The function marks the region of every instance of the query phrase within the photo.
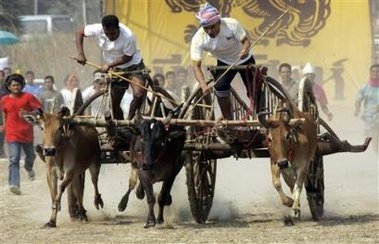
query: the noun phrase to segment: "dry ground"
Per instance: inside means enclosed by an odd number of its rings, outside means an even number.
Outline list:
[[[319,222],[312,221],[304,193],[302,200],[302,221],[293,227],[285,227],[282,221],[288,210],[279,203],[279,198],[271,184],[267,159],[240,160],[230,159],[220,160],[217,175],[216,194],[209,220],[206,224],[199,225],[192,220],[187,199],[184,174],[183,170],[175,183],[172,193],[174,204],[166,210],[166,223],[161,227],[143,229],[147,206],[145,201],[138,201],[133,193],[129,205],[125,212],[119,213],[116,206],[128,183],[128,165],[104,165],[100,177],[100,188],[105,204],[104,210],[97,211],[93,205],[93,189],[90,182],[86,183],[85,205],[89,219],[89,223],[71,222],[68,216],[66,198],[62,202],[62,210],[58,216],[58,226],[55,230],[41,228],[49,219],[51,209],[48,190],[46,183],[44,163],[36,161],[35,167],[37,175],[36,180],[31,182],[27,179],[25,171],[21,171],[22,180],[21,187],[23,194],[19,196],[12,195],[8,190],[7,181],[7,160],[0,161],[0,208],[1,218],[0,227],[0,243],[174,243],[326,243],[379,243],[378,176],[378,158],[371,151],[361,154],[337,154],[325,157],[325,181],[326,189],[325,218]],[[335,113],[335,120],[331,124],[341,138],[348,138],[354,143],[360,143],[364,140],[361,135],[362,125],[358,119],[352,117],[348,108],[344,105],[336,103],[331,108]]]

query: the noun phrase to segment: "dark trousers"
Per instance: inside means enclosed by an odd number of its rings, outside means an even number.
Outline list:
[[[0,133],[0,158],[3,157],[7,156],[5,154],[4,146],[5,142],[4,144],[5,139],[4,137],[4,133]]]
[[[125,92],[128,88],[128,84],[122,83],[113,83],[112,86],[111,91],[112,107],[114,119],[119,120],[124,120],[123,111],[120,105]]]
[[[126,81],[122,79],[114,79],[112,82],[111,94],[112,102],[112,107],[114,119],[119,120],[124,120],[123,111],[120,105],[122,99],[126,90],[128,89],[129,85],[128,81]],[[130,66],[126,68],[122,69],[116,69],[116,71],[125,71],[125,72],[145,69],[145,66],[143,61],[142,60],[139,64]],[[136,99],[133,93],[133,100],[130,106],[137,106],[138,109],[141,105],[140,98],[135,101]],[[133,76],[138,75],[140,74],[126,74],[123,76],[127,79],[131,80]],[[130,112],[132,110],[129,110],[129,114]],[[135,108],[133,108],[134,112]]]
[[[230,85],[234,78],[237,73],[239,73],[246,88],[247,92],[247,97],[252,101],[254,101],[254,106],[257,113],[263,109],[265,100],[264,94],[261,90],[262,88],[262,84],[260,80],[255,81],[255,84],[253,84],[254,77],[254,73],[250,70],[246,69],[230,69],[219,81],[218,79],[226,70],[218,69],[212,74],[216,82],[218,80],[217,84],[215,86],[216,91],[230,91]],[[251,65],[255,64],[255,60],[253,56],[252,57],[240,65]],[[229,65],[217,59],[217,66],[229,66]]]

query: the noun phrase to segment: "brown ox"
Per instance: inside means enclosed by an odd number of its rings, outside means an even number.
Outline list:
[[[84,175],[86,169],[89,169],[95,190],[95,198],[94,203],[96,208],[103,207],[103,202],[99,193],[97,184],[100,167],[100,147],[98,139],[98,134],[95,128],[90,126],[67,125],[61,117],[66,116],[70,113],[67,108],[63,108],[61,112],[57,114],[53,114],[39,113],[35,118],[43,130],[42,137],[43,143],[42,147],[43,155],[40,155],[46,163],[47,171],[47,179],[52,201],[52,212],[50,220],[44,227],[56,227],[57,212],[61,209],[61,198],[64,191],[69,185],[68,191],[72,189],[72,193],[76,200],[70,201],[71,192],[68,193],[69,207],[71,217],[73,217],[73,205],[77,205],[77,217],[82,220],[87,220],[86,211],[83,206],[83,193],[82,189],[81,176]],[[58,179],[62,180],[58,188]]]
[[[267,119],[265,116],[269,114],[264,112],[259,114],[258,118],[261,124],[268,129],[268,149],[270,154],[272,178],[273,185],[278,192],[282,202],[285,206],[292,207],[287,219],[292,223],[300,218],[300,196],[308,171],[310,163],[314,156],[317,146],[317,126],[314,120],[309,113],[304,113],[300,111],[293,105],[290,109],[285,103],[281,102],[273,115]],[[280,179],[280,174],[282,174],[285,181],[290,188],[293,196],[289,197],[283,192]]]

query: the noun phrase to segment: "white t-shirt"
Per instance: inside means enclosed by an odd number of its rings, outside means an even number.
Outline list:
[[[127,118],[128,116],[130,105],[131,101],[133,100],[133,96],[130,92],[130,89],[126,90],[120,104],[121,109],[122,107],[124,118]]]
[[[74,88],[73,91],[68,90],[67,88],[62,88],[60,92],[62,94],[63,100],[63,104],[60,106],[65,106],[69,108],[70,112],[70,114],[73,114],[73,111],[77,94],[78,90],[79,90],[78,88]]]
[[[124,64],[116,66],[119,68],[124,68],[141,63],[142,57],[136,43],[136,39],[134,35],[130,29],[124,25],[120,23],[119,25],[120,29],[120,33],[118,38],[114,41],[110,41],[106,36],[103,29],[102,24],[98,23],[96,24],[86,25],[84,28],[84,35],[88,37],[95,37],[97,43],[103,52],[103,58],[106,63],[111,63],[121,58],[123,55],[132,56],[132,59],[128,62]]]
[[[101,107],[104,108],[104,106],[102,106],[103,101],[103,97],[101,96],[99,97],[98,97],[90,103],[89,108],[90,106],[90,114],[93,115],[98,115],[102,117],[104,113],[104,111],[100,110]],[[83,100],[85,102],[96,93],[96,91],[93,85],[91,85],[84,90],[82,94]]]
[[[227,64],[232,64],[239,58],[239,54],[242,48],[242,44],[241,41],[247,36],[245,31],[237,20],[230,18],[221,18],[220,28],[220,32],[215,38],[211,38],[204,30],[203,27],[199,28],[193,37],[191,43],[191,60],[200,61],[202,57],[203,51],[211,53],[214,57],[223,62]],[[246,58],[237,62],[236,65],[240,64],[246,61],[251,57],[251,52]]]
[[[82,92],[82,95],[84,101],[85,101],[89,98],[95,94],[95,90],[93,85],[92,85],[88,87]]]

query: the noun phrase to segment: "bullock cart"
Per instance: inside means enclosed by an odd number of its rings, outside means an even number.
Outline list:
[[[266,144],[266,130],[257,119],[257,112],[264,110],[272,113],[280,100],[287,100],[291,99],[278,82],[265,74],[265,69],[251,67],[255,76],[255,84],[259,84],[253,90],[257,99],[253,100],[242,99],[246,89],[231,88],[232,111],[234,112],[234,121],[216,121],[212,95],[203,96],[201,88],[195,88],[185,101],[184,105],[179,118],[189,123],[185,151],[185,166],[189,199],[192,214],[196,222],[201,223],[206,221],[211,208],[215,191],[217,164],[217,160],[230,157],[239,158],[265,158],[270,156]],[[309,206],[313,217],[316,221],[323,216],[324,196],[324,172],[322,155],[316,154],[307,177],[306,189]],[[299,85],[299,95],[298,99],[299,109],[304,112],[310,112],[315,120],[319,121],[317,106],[312,89],[312,85],[309,80],[302,80]],[[209,67],[210,71],[221,68],[226,69],[230,67]],[[238,66],[234,69],[247,69],[243,66]],[[320,133],[323,126],[319,126]]]
[[[214,98],[213,94],[203,95],[201,87],[196,87],[190,92],[188,88],[183,88],[182,95],[183,102],[178,116],[170,120],[169,124],[186,126],[187,137],[182,154],[185,164],[189,200],[192,215],[197,223],[204,223],[207,219],[212,206],[215,190],[217,166],[217,160],[233,156],[237,159],[242,158],[268,158],[269,154],[266,144],[266,130],[257,119],[259,111],[274,112],[279,101],[292,99],[276,80],[266,75],[266,70],[260,67],[252,66],[237,66],[232,69],[253,69],[254,83],[259,85],[252,87],[255,99],[251,100],[244,100],[241,95],[241,91],[245,92],[246,88],[231,88],[232,111],[234,112],[234,121],[217,120],[215,114]],[[120,156],[120,152],[124,150],[124,157],[128,149],[107,147],[107,138],[114,137],[117,128],[134,126],[134,121],[122,120],[117,121],[108,116],[107,118],[89,118],[74,116],[69,119],[71,123],[88,124],[107,128],[100,138],[103,147],[104,163],[112,163],[127,162],[126,158]],[[323,155],[317,152],[310,166],[305,185],[306,192],[310,210],[314,220],[318,220],[323,216],[324,200],[324,178]],[[167,93],[164,89],[153,85],[151,79],[147,79],[147,89],[150,91],[141,114],[146,118],[152,118],[164,120],[167,115],[162,105],[164,100],[174,106],[178,105]],[[317,123],[319,135],[324,131],[339,139],[330,128],[318,115],[317,105],[313,94],[311,81],[304,79],[300,82],[297,101],[299,110],[305,112],[310,112]],[[97,97],[108,95],[108,90],[103,90],[92,96],[79,110],[78,115]],[[226,69],[231,67],[208,67],[211,71],[215,69]]]

